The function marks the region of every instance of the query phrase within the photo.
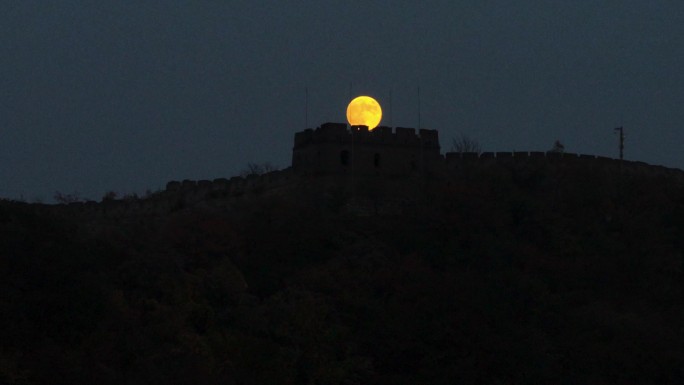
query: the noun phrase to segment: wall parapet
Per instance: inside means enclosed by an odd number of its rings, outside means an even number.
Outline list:
[[[312,144],[331,143],[343,144],[343,143],[370,144],[393,146],[420,146],[434,148],[439,148],[438,131],[429,129],[419,129],[403,127],[395,127],[379,126],[370,131],[367,126],[353,126],[349,127],[343,123],[336,123],[328,122],[321,125],[315,129],[310,128],[300,132],[295,133],[294,149],[298,149]]]
[[[59,205],[54,206],[56,210],[68,209],[72,213],[97,213],[109,217],[117,217],[135,214],[153,215],[162,214],[185,207],[200,206],[227,207],[242,199],[266,194],[273,196],[290,194],[296,186],[301,186],[317,178],[340,184],[362,178],[383,181],[410,180],[415,177],[438,179],[448,179],[459,168],[480,164],[489,166],[499,164],[505,167],[525,167],[527,163],[535,167],[547,163],[561,168],[571,164],[586,165],[593,169],[625,170],[636,174],[672,177],[684,184],[684,171],[637,161],[629,161],[588,154],[534,151],[470,152],[448,152],[441,156],[437,130],[379,126],[371,131],[365,126],[349,126],[339,123],[326,123],[315,129],[308,129],[295,134],[292,167],[259,175],[239,176],[209,180],[196,180],[168,181],[165,189],[142,199],[107,199],[99,203],[91,201]]]
[[[447,152],[444,157],[447,168],[473,162],[485,162],[508,163],[533,162],[538,163],[539,161],[558,162],[568,162],[577,163],[595,166],[606,166],[621,167],[627,170],[632,170],[659,175],[678,176],[684,180],[684,171],[680,169],[667,167],[658,165],[653,165],[639,161],[622,160],[598,155],[574,153],[545,152],[533,151],[528,152],[522,151],[516,151],[514,152],[484,152],[480,153],[470,152]]]

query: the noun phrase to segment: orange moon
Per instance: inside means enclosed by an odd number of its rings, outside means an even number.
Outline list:
[[[378,102],[370,96],[358,96],[349,103],[346,114],[349,124],[353,126],[362,125],[367,126],[371,130],[378,126],[382,117],[382,111]]]

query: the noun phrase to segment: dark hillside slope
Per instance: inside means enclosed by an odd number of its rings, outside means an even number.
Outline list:
[[[116,384],[170,383],[175,384],[432,384],[607,383],[672,384],[684,382],[684,187],[673,177],[620,173],[588,167],[464,167],[454,170],[451,179],[428,182],[422,197],[400,213],[359,216],[337,204],[351,198],[332,194],[317,199],[303,198],[317,186],[307,184],[299,195],[251,197],[236,204],[175,207],[165,215],[133,214],[125,218],[79,217],[48,207],[7,202],[0,203],[0,384],[87,383]],[[391,202],[392,193],[384,191],[379,198]]]

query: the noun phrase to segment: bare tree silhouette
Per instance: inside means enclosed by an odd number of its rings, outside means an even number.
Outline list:
[[[260,163],[255,163],[249,162],[246,168],[241,171],[240,175],[243,177],[254,175],[260,175],[265,174],[272,171],[276,171],[277,167],[273,166],[270,162]]]
[[[564,153],[565,149],[565,146],[558,140],[556,140],[553,146],[549,151],[549,152],[554,153]]]
[[[479,143],[468,136],[462,133],[459,137],[452,139],[452,143],[451,150],[453,152],[463,153],[470,152],[481,153],[481,147]]]

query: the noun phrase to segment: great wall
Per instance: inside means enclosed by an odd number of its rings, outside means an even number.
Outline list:
[[[533,151],[465,153],[452,152],[440,153],[437,130],[398,128],[394,131],[387,126],[371,131],[362,126],[348,128],[345,124],[327,123],[314,130],[310,129],[295,134],[292,167],[259,175],[236,176],[229,179],[169,181],[163,190],[142,198],[104,199],[100,202],[91,201],[54,205],[54,209],[60,212],[66,210],[71,214],[98,214],[108,217],[119,217],[131,215],[162,215],[185,207],[227,207],[253,197],[294,195],[315,187],[320,191],[333,188],[352,191],[355,184],[372,182],[389,186],[386,190],[402,190],[426,180],[436,183],[457,183],[458,169],[483,167],[530,168],[538,167],[600,169],[612,173],[669,178],[674,182],[684,184],[684,171],[645,163],[584,154]]]

